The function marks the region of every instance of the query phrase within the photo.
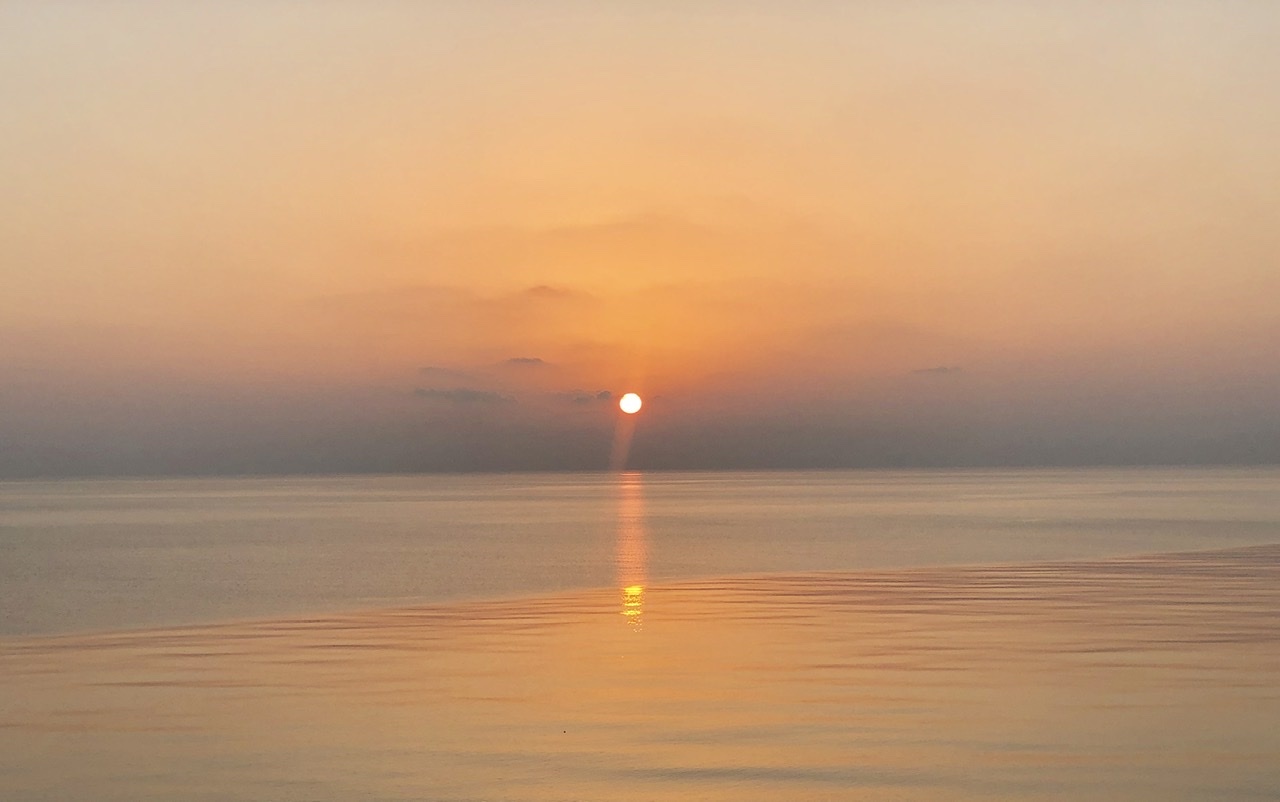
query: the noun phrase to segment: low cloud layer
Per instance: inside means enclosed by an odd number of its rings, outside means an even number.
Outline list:
[[[553,397],[579,405],[608,403],[612,401],[613,397],[613,393],[608,390],[603,390],[592,392],[577,390],[555,393]]]

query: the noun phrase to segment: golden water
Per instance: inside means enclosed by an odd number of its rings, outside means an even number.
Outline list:
[[[1280,546],[1266,546],[1181,554],[1020,565],[779,574],[647,585],[644,531],[623,499],[616,532],[615,588],[497,601],[431,605],[338,615],[81,636],[11,638],[0,642],[0,797],[9,800],[730,800],[963,800],[968,799],[1211,800],[1280,799]]]

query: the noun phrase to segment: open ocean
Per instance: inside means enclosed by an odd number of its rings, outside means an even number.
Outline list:
[[[1280,800],[1280,468],[1200,469],[565,474],[0,482],[0,800],[408,800],[569,802],[573,800]]]

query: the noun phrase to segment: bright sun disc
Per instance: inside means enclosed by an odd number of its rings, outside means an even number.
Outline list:
[[[642,400],[636,393],[628,393],[623,395],[619,402],[619,407],[624,413],[633,414],[639,411],[642,406]]]

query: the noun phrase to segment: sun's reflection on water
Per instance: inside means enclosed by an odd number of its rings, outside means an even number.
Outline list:
[[[644,591],[647,580],[647,535],[646,531],[642,476],[638,471],[618,474],[618,503],[615,556],[616,578],[622,597],[622,614],[634,629],[642,628]]]

